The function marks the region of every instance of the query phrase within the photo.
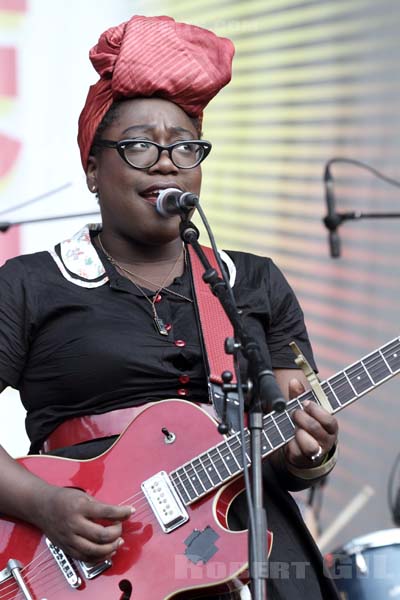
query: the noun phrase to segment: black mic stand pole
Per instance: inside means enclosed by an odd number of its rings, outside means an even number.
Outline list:
[[[10,228],[15,226],[22,225],[40,223],[71,218],[87,217],[100,214],[97,212],[89,212],[87,213],[82,213],[66,215],[55,216],[24,220],[12,222],[6,221],[0,223],[0,232],[3,233],[7,232]]]
[[[211,266],[198,241],[199,234],[197,229],[188,220],[182,220],[180,230],[183,241],[191,245],[196,253],[204,268],[203,280],[210,285],[212,291],[219,300],[233,327],[235,337],[248,361],[250,375],[249,379],[253,384],[253,396],[249,411],[248,427],[250,432],[251,452],[252,492],[254,516],[254,530],[249,530],[253,543],[249,544],[250,550],[249,565],[252,599],[257,600],[266,600],[267,560],[267,519],[263,501],[262,454],[263,408],[267,411],[273,410],[282,411],[285,406],[285,401],[271,371],[268,367],[256,341],[246,334],[239,314],[228,292],[225,283]]]

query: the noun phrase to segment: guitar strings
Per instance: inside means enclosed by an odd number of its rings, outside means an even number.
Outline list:
[[[28,576],[30,575],[30,571],[34,571],[34,574],[29,581],[30,582],[38,578],[35,575],[44,573],[48,568],[53,567],[57,567],[54,574],[60,573],[59,569],[54,561],[50,561],[51,555],[49,554],[47,558],[43,556],[46,551],[45,547],[38,556],[34,558],[31,562],[26,565],[22,567],[21,572],[23,573],[25,582],[28,582]],[[15,580],[8,580],[4,582],[5,584],[1,590],[0,598],[4,598],[11,593],[14,594],[16,589],[20,594],[21,592],[19,586]],[[42,556],[45,559],[40,563],[35,565]],[[7,594],[3,595],[4,590]],[[41,570],[39,572],[38,570],[40,566]]]
[[[355,389],[349,382],[348,376],[343,372],[340,375],[332,376],[337,378],[335,382],[335,389],[332,390],[340,408],[344,406],[349,402],[353,401],[362,394],[357,393]],[[271,446],[271,450],[275,449],[269,440],[268,434],[272,432],[276,432],[276,426],[280,430],[279,425],[282,425],[283,419],[288,419],[294,431],[294,425],[291,416],[296,404],[302,409],[301,399],[306,396],[310,396],[310,390],[289,402],[289,409],[279,414],[273,413],[274,422],[271,415],[265,416],[271,419],[264,429],[265,434]],[[198,483],[202,485],[201,480],[193,466],[190,465],[184,469],[188,472],[182,474],[181,479],[185,485],[189,484],[198,498],[199,495],[191,480],[198,479]],[[375,371],[379,379],[381,375],[385,378],[388,370],[385,359],[378,355],[378,357],[371,360],[371,366],[378,367]],[[370,388],[375,385],[370,377],[368,371],[361,361],[353,367],[353,375],[359,377],[361,374],[367,377],[371,383]],[[340,393],[350,386],[354,394],[350,400],[343,404],[339,399]],[[214,467],[216,464],[209,455],[213,448],[201,455],[204,466],[208,466]],[[241,444],[239,440],[232,437],[228,440],[235,442],[229,445],[233,451],[237,450]],[[282,445],[290,440],[286,438],[282,440]],[[331,386],[329,378],[324,384]],[[223,464],[222,458],[218,458],[218,463]],[[141,513],[139,502],[137,515]],[[238,461],[240,468],[243,468],[242,463]],[[389,376],[394,372],[390,369]],[[225,483],[221,477],[221,483]],[[217,469],[215,469],[218,475],[220,476]],[[199,458],[197,456],[192,462]],[[147,503],[145,497],[143,502]],[[229,477],[224,481],[229,481]],[[393,354],[393,348],[390,353]]]

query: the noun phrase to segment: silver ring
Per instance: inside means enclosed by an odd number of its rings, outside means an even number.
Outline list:
[[[318,451],[310,457],[311,461],[315,462],[317,460],[322,456],[323,452],[323,450],[321,446],[319,445]]]

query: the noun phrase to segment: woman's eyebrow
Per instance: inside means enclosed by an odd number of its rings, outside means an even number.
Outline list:
[[[131,126],[125,129],[121,134],[126,134],[135,132],[140,131],[153,131],[156,129],[156,125],[147,124],[142,124]],[[174,134],[178,134],[183,133],[187,135],[191,138],[193,137],[193,132],[182,127],[177,126],[168,128],[168,131]]]

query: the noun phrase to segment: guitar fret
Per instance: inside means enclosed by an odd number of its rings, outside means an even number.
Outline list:
[[[265,415],[263,418],[263,435],[268,444],[270,450],[273,450],[273,446],[270,441],[266,431],[267,427],[268,427],[268,423],[271,419],[270,420],[270,415]],[[262,450],[263,454],[267,454],[268,450],[267,446],[262,446]]]
[[[273,413],[271,413],[271,419],[275,426],[283,441],[285,441],[285,438],[275,418],[274,417]]]
[[[272,412],[269,416],[270,417],[270,421],[269,425],[267,429],[269,440],[270,440],[273,447],[274,448],[276,448],[281,445],[284,438],[277,425],[273,417],[273,416]]]
[[[374,382],[371,376],[371,374],[367,368],[365,362],[365,360],[361,360],[360,362],[360,366],[362,366],[366,373],[369,380],[371,384],[374,384]]]
[[[353,397],[354,397],[358,396],[357,392],[350,378],[346,372],[347,371],[343,371],[343,373],[351,388],[353,393]]]
[[[386,378],[391,372],[386,362],[379,351],[375,352],[364,359],[363,363],[370,377],[373,384],[377,384]]]
[[[223,454],[222,454],[217,445],[216,449],[221,458],[222,463],[225,468],[227,472],[227,476],[224,476],[224,479],[226,479],[235,472],[231,471],[229,467],[227,462],[224,459]]]
[[[339,399],[331,385],[329,381],[327,381],[326,384],[322,385],[322,388],[330,403],[330,404],[334,410],[340,408],[341,404],[341,403]]]
[[[212,460],[210,456],[206,454],[205,456],[207,456],[207,461],[203,461],[201,455],[199,458],[207,475],[207,476],[211,483],[214,488],[215,484],[219,483],[223,480],[222,479],[215,467]]]
[[[362,362],[362,360],[351,367],[345,370],[345,373],[348,377],[352,386],[355,390],[357,396],[363,393],[370,388],[373,383],[369,375]]]
[[[398,339],[391,342],[384,347],[382,351],[393,373],[394,373],[400,369],[400,344]]]
[[[177,473],[173,471],[170,475],[170,477],[175,488],[182,501],[186,504],[189,499],[189,498],[182,483],[181,482]]]
[[[390,366],[386,360],[386,359],[382,351],[380,349],[379,352],[385,364],[386,365],[389,372],[390,373],[392,373],[392,368],[391,370]]]
[[[215,472],[220,481],[224,481],[229,477],[229,473],[226,468],[223,461],[220,453],[218,451],[216,446],[207,453],[211,466]]]
[[[337,398],[341,397],[341,403],[346,404],[354,399],[356,395],[354,390],[345,374],[341,373],[329,379],[329,383]]]
[[[209,491],[213,487],[213,483],[210,478],[203,464],[200,456],[191,461],[192,471],[195,473],[201,485],[205,491]]]
[[[186,476],[196,495],[197,496],[198,496],[202,495],[203,491],[205,491],[205,489],[202,485],[195,472],[193,468],[192,471],[196,475],[190,475],[187,471],[185,466],[181,467],[186,475]]]
[[[183,500],[186,504],[193,500],[195,496],[193,497],[189,494],[183,481],[179,473],[179,470],[176,470],[174,473],[178,479],[179,480],[179,484],[182,489],[183,495],[181,492],[181,496]],[[188,498],[186,499],[184,498],[184,494]]]
[[[294,429],[295,427],[287,411],[278,414],[275,420],[279,429],[284,441],[287,441],[293,437]]]
[[[227,448],[231,454],[234,460],[238,467],[240,471],[242,468],[241,464],[239,463],[234,453],[231,448],[229,443],[227,441],[226,446]]]
[[[298,397],[294,399],[294,403],[296,403],[301,410],[304,410],[304,408],[301,401],[299,397]]]
[[[269,448],[267,446],[263,445],[262,447],[262,451],[263,455],[267,453],[269,449],[274,449],[267,435],[264,427],[263,431],[263,435],[269,446]]]
[[[292,429],[295,429],[295,425],[291,417],[291,413],[287,410],[285,412],[287,416],[290,426],[291,424]]]
[[[241,470],[243,469],[242,450],[242,444],[238,433],[236,433],[231,439],[233,443],[231,447],[231,449],[234,454],[239,465]]]

